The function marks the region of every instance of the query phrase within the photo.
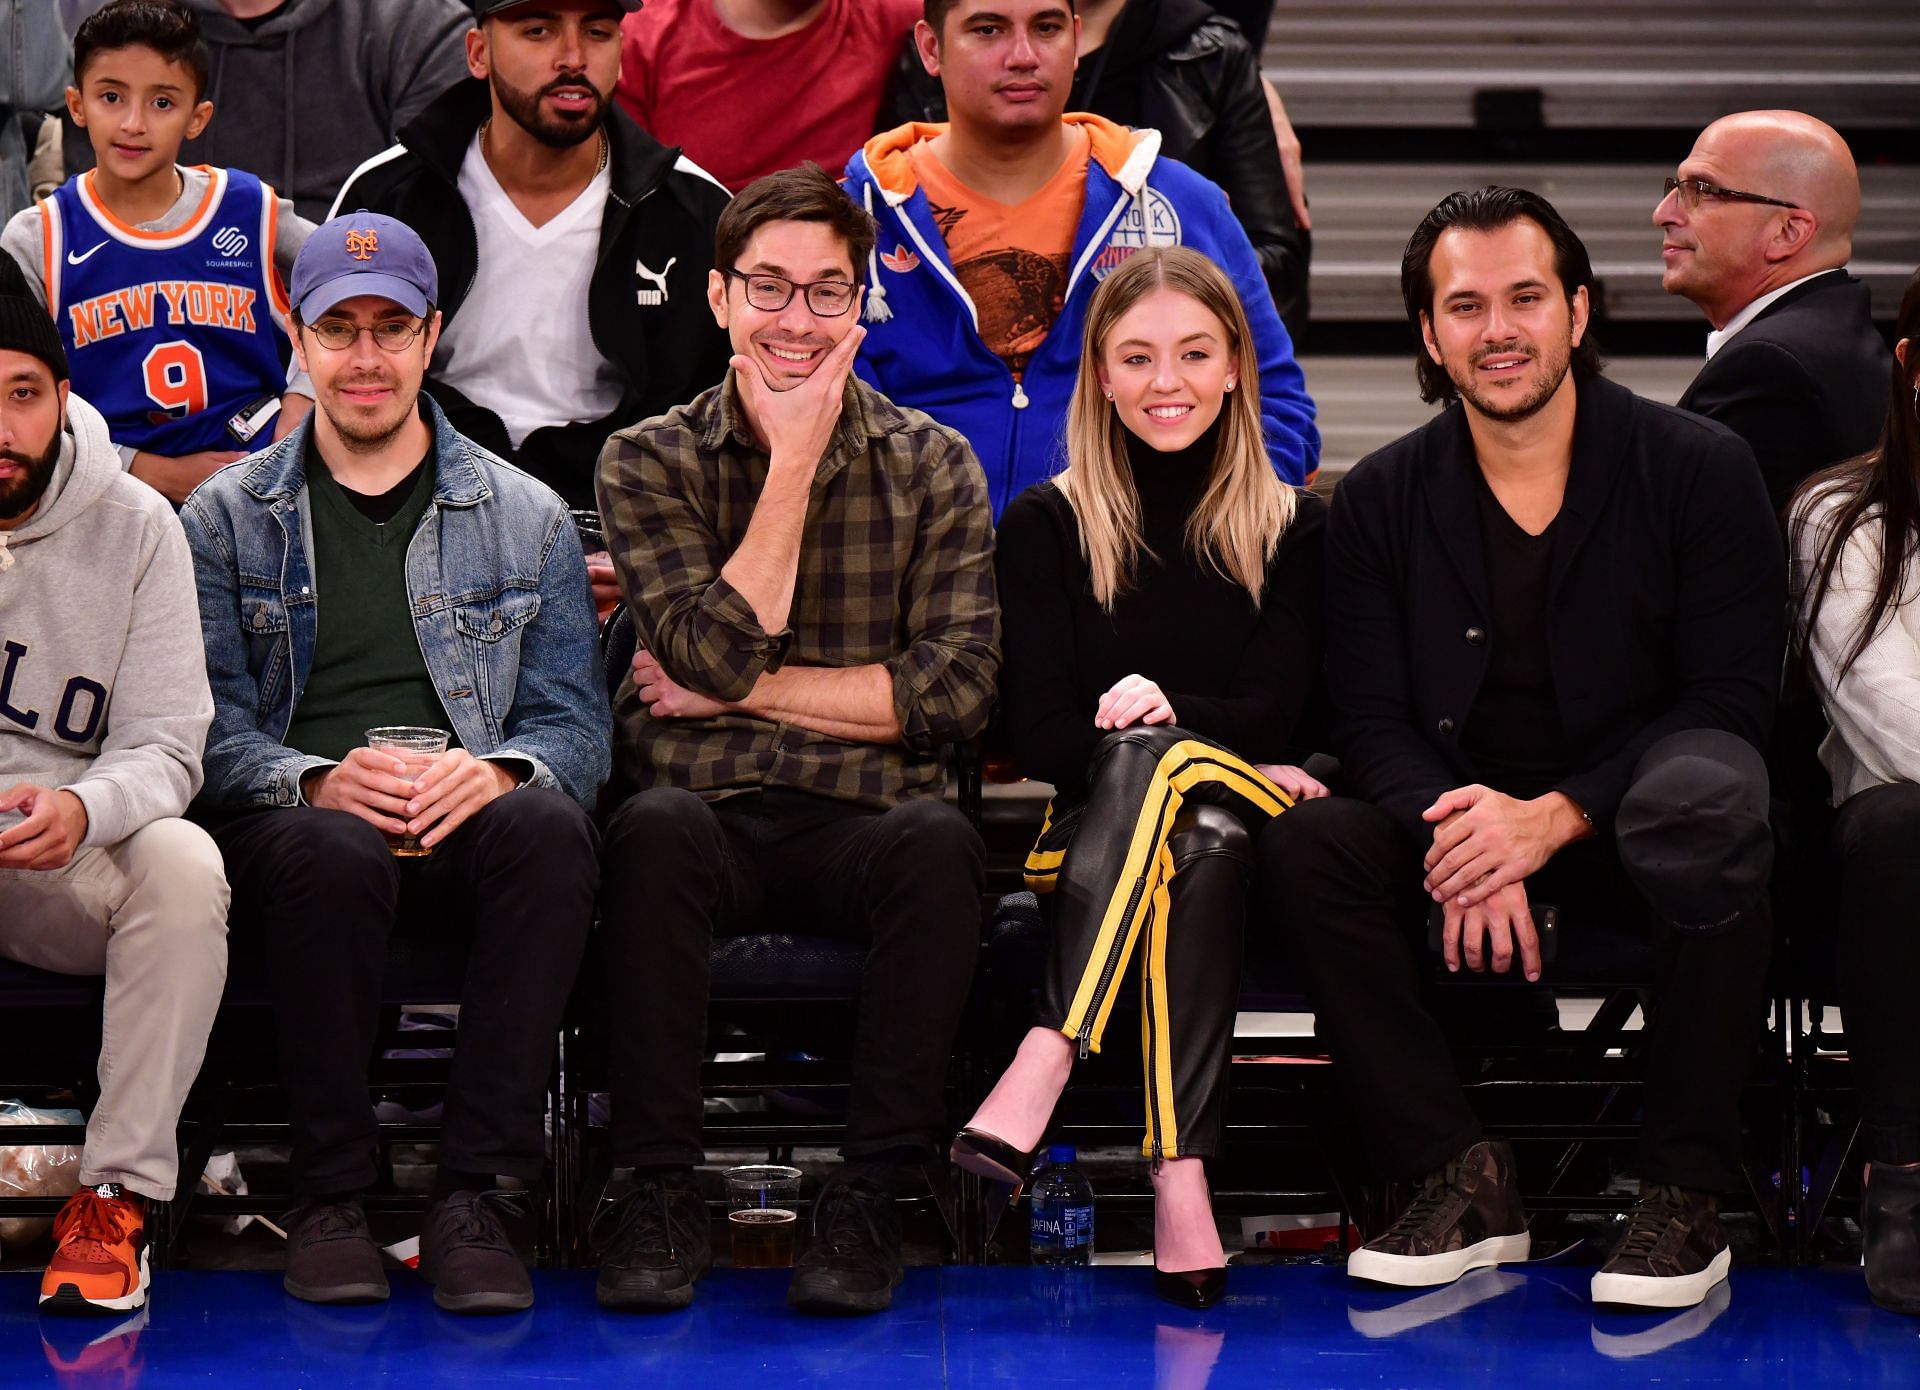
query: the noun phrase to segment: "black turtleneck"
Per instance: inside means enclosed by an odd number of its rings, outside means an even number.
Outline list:
[[[1014,753],[1023,773],[1051,782],[1069,799],[1083,794],[1086,763],[1105,732],[1091,722],[1101,695],[1128,673],[1147,676],[1167,694],[1178,724],[1256,762],[1286,761],[1322,666],[1321,545],[1326,507],[1318,498],[1302,492],[1294,521],[1269,562],[1263,603],[1257,611],[1247,592],[1192,555],[1185,542],[1185,523],[1201,497],[1217,441],[1218,425],[1186,450],[1162,454],[1129,435],[1129,462],[1140,499],[1145,546],[1132,583],[1108,614],[1095,601],[1072,507],[1051,481],[1030,487],[1010,504],[998,524],[996,558],[1003,622],[1002,707]]]

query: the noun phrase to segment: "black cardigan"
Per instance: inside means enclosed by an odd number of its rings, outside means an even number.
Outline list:
[[[1148,540],[1160,561],[1141,558],[1135,586],[1119,597],[1110,615],[1095,602],[1072,507],[1051,481],[1030,487],[1008,505],[997,530],[996,563],[1002,614],[1004,659],[1000,687],[1004,725],[1021,772],[1053,783],[1068,800],[1083,794],[1086,765],[1106,733],[1091,722],[1099,699],[1121,676],[1138,673],[1158,682],[1173,708],[1179,725],[1255,762],[1283,761],[1292,750],[1303,714],[1321,679],[1322,546],[1326,507],[1318,497],[1300,492],[1296,515],[1269,562],[1262,606],[1256,611],[1246,591],[1196,562],[1176,541],[1189,508],[1156,507],[1150,483],[1141,487]]]
[[[1559,785],[1606,832],[1640,754],[1668,733],[1691,728],[1725,729],[1764,749],[1774,710],[1785,642],[1785,560],[1753,451],[1724,427],[1644,399],[1598,377],[1579,380],[1572,464],[1555,536],[1548,610],[1550,660],[1572,770]],[[1337,714],[1336,746],[1356,792],[1388,809],[1423,844],[1430,833],[1419,814],[1444,791],[1479,780],[1458,742],[1499,634],[1491,631],[1473,476],[1478,467],[1464,410],[1457,402],[1425,426],[1361,461],[1340,483],[1327,530],[1328,682]]]

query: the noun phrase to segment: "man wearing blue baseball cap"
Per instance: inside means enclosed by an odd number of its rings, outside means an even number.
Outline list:
[[[586,939],[597,886],[597,845],[587,809],[608,767],[610,728],[585,565],[567,510],[552,491],[460,435],[420,387],[440,328],[436,267],[418,236],[403,222],[361,210],[318,227],[294,264],[291,287],[295,352],[313,379],[316,410],[279,444],[223,469],[191,495],[182,516],[193,555],[214,708],[200,807],[230,867],[235,940],[263,951],[274,996],[282,1076],[292,1111],[294,1189],[285,1289],[298,1298],[330,1303],[384,1300],[388,1287],[359,1199],[376,1175],[367,1078],[390,935],[418,923],[471,941],[458,1043],[447,1097],[439,1181],[421,1241],[421,1270],[448,1311],[491,1312],[528,1307],[533,1289],[500,1224],[498,1176],[533,1182],[542,1175],[544,1094],[552,1045]]]

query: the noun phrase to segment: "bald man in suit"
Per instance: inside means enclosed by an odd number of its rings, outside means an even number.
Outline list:
[[[1734,429],[1754,448],[1777,515],[1782,513],[1795,487],[1813,471],[1876,447],[1883,419],[1891,354],[1872,322],[1867,286],[1846,272],[1861,200],[1857,171],[1847,144],[1833,128],[1802,112],[1753,110],[1724,117],[1703,130],[1652,215],[1662,233],[1663,287],[1696,303],[1712,326],[1704,365],[1677,404]]]

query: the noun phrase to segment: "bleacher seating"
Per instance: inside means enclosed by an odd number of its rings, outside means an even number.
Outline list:
[[[1413,226],[1446,193],[1495,182],[1531,187],[1551,199],[1587,243],[1599,282],[1597,330],[1613,376],[1652,398],[1674,402],[1698,368],[1708,326],[1692,303],[1662,291],[1658,233],[1649,220],[1661,186],[1706,123],[1732,110],[1798,106],[1834,123],[1854,144],[1862,164],[1863,210],[1851,268],[1871,286],[1877,315],[1890,320],[1920,250],[1920,70],[1920,8],[1905,0],[1826,4],[1706,0],[1682,10],[1645,4],[1546,0],[1520,11],[1493,11],[1452,0],[1278,0],[1263,59],[1303,143],[1313,220],[1312,319],[1301,354],[1323,435],[1320,487],[1330,488],[1357,459],[1426,421],[1431,411],[1417,400],[1399,283],[1400,260]]]
[[[1402,162],[1313,164],[1308,172],[1315,240],[1310,286],[1315,324],[1405,320],[1399,281],[1401,258],[1412,229],[1432,206],[1451,191],[1497,183],[1528,187],[1548,197],[1586,243],[1600,285],[1601,313],[1612,322],[1662,320],[1697,324],[1702,342],[1707,328],[1694,304],[1661,289],[1660,233],[1650,220],[1662,183],[1691,145],[1681,136],[1666,165],[1457,162],[1431,164]],[[1850,268],[1870,284],[1877,316],[1890,320],[1920,254],[1920,163],[1862,169],[1863,209]],[[1390,136],[1383,153],[1393,154]]]
[[[1869,0],[1865,3],[1804,3],[1799,0],[1697,0],[1683,6],[1577,0],[1535,0],[1527,6],[1492,8],[1459,0],[1279,0],[1263,54],[1265,72],[1282,91],[1296,126],[1469,128],[1477,125],[1476,98],[1482,93],[1538,92],[1540,122],[1552,128],[1697,128],[1721,114],[1762,104],[1815,111],[1839,127],[1910,130],[1920,126],[1920,10],[1907,0]]]

